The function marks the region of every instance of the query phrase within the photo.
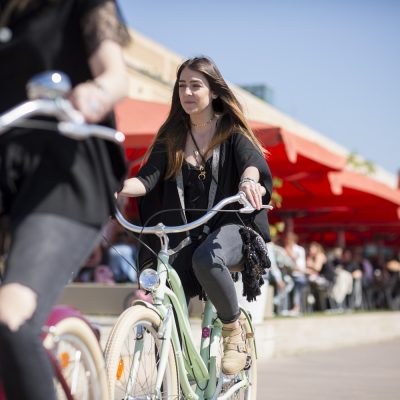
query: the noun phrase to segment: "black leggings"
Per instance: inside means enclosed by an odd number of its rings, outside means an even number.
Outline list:
[[[240,233],[239,234],[240,225],[231,224],[222,227],[209,234],[205,241],[196,249],[193,255],[192,260],[193,269],[198,280],[209,298],[215,307],[221,321],[227,323],[235,321],[238,317],[240,312],[235,287],[231,275],[230,270],[240,265],[243,260],[242,245],[243,245]]]
[[[52,307],[57,300],[65,286],[90,254],[99,237],[99,228],[89,226],[55,215],[37,213],[27,217],[17,227],[13,233],[12,244],[7,260],[5,276],[3,284],[19,283],[32,289],[37,295],[37,306],[33,316],[16,331],[11,331],[5,324],[0,322],[0,373],[8,400],[20,399],[45,400],[55,399],[52,377],[52,368],[47,355],[40,341],[41,328],[46,321]]]

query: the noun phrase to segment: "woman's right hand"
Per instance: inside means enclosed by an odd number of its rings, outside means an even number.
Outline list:
[[[144,196],[147,192],[145,187],[143,183],[137,178],[129,178],[124,181],[124,185],[122,189],[118,194],[119,197],[123,196],[132,197],[137,197]]]
[[[106,116],[106,115],[112,111],[113,105],[104,89],[103,89],[93,81],[89,81],[77,85],[71,92],[68,98],[76,109],[81,112],[88,123],[97,123],[102,121]]]
[[[262,187],[260,183],[257,183],[253,181],[246,181],[242,183],[241,183],[239,187],[239,191],[245,192],[246,198],[255,209],[260,210],[262,206],[262,197],[264,193],[265,195],[265,188]]]

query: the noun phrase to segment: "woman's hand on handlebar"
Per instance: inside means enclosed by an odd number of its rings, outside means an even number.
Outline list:
[[[124,184],[122,189],[119,193],[119,197],[123,196],[132,197],[138,197],[146,195],[147,191],[146,192],[146,188],[144,185],[138,178],[134,177],[135,178],[129,178],[124,181]]]
[[[88,123],[97,123],[103,120],[108,113],[112,110],[113,106],[112,102],[104,89],[94,81],[87,81],[89,82],[82,83],[73,88],[68,98],[76,109],[81,112]]]
[[[251,180],[247,180],[249,181],[242,182],[239,187],[239,191],[245,192],[246,198],[255,209],[260,210],[262,206],[262,197],[266,192],[265,188],[261,186],[261,184]]]
[[[88,123],[98,123],[103,120],[106,115],[111,112],[116,103],[128,95],[128,78],[122,52],[120,45],[113,41],[107,40],[103,40],[88,60],[92,74],[96,78],[92,81],[89,81],[79,84],[72,90],[69,98],[72,103],[84,116]]]

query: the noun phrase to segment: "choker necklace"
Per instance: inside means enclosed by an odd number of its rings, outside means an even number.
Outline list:
[[[204,127],[210,124],[216,117],[217,116],[213,115],[212,118],[204,123],[197,123],[199,124],[192,122],[191,123],[192,126],[197,128]]]

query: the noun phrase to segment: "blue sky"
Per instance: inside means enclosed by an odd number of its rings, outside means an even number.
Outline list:
[[[236,84],[265,84],[273,89],[275,107],[360,155],[395,174],[400,167],[400,0],[212,0],[193,1],[159,0],[152,1],[118,0],[128,25],[184,57],[205,54],[214,59],[226,79]]]

